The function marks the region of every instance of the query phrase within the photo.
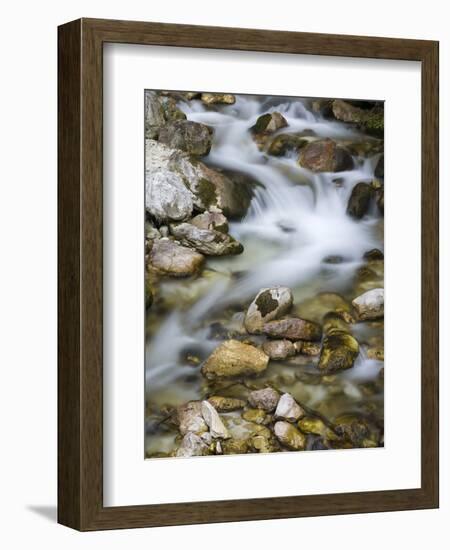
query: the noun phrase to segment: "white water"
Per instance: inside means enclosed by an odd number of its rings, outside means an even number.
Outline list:
[[[378,215],[374,212],[360,221],[355,221],[346,214],[347,202],[353,186],[360,181],[372,181],[377,156],[364,160],[355,158],[355,169],[346,172],[314,174],[300,167],[294,157],[271,157],[258,150],[248,130],[260,115],[275,110],[282,113],[290,126],[279,132],[311,130],[318,136],[339,139],[358,139],[359,134],[341,123],[328,121],[308,110],[306,101],[274,98],[264,101],[248,96],[238,96],[235,105],[220,108],[220,112],[207,110],[200,101],[180,104],[188,119],[204,123],[214,128],[214,142],[211,152],[203,161],[213,166],[244,172],[264,185],[257,189],[250,208],[243,221],[231,223],[230,233],[245,245],[242,256],[207,260],[209,267],[225,272],[244,271],[244,277],[230,278],[228,284],[222,282],[211,289],[186,314],[176,310],[165,320],[151,342],[146,358],[146,380],[153,393],[157,389],[172,384],[193,369],[180,363],[180,352],[187,345],[194,344],[209,352],[216,344],[207,340],[207,331],[200,326],[203,318],[230,305],[244,301],[250,301],[260,288],[272,285],[286,285],[294,289],[296,300],[310,296],[320,291],[345,292],[366,251],[376,247],[383,250],[383,243],[376,231]],[[379,363],[360,358],[350,378],[369,377],[379,370]],[[339,264],[324,265],[323,260],[328,256],[342,256],[345,261]],[[339,187],[334,180],[340,178]]]

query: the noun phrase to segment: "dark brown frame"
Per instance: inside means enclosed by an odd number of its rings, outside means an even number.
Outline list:
[[[82,531],[104,529],[158,526],[402,510],[438,508],[438,176],[438,42],[433,41],[332,35],[91,19],[79,19],[58,28],[58,300],[59,304],[58,347],[58,522]],[[103,507],[102,368],[102,78],[103,47],[104,42],[111,42],[237,50],[420,61],[422,66],[422,413],[421,488],[416,489],[223,501],[118,507]]]

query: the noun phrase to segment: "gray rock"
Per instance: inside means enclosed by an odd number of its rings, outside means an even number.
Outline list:
[[[204,256],[189,248],[180,245],[168,239],[160,239],[153,243],[149,256],[149,263],[151,267],[163,273],[177,277],[186,277],[194,274],[202,268],[204,261]]]
[[[234,254],[240,254],[243,250],[242,245],[231,236],[218,231],[206,229],[200,229],[189,223],[182,223],[180,224],[170,224],[170,230],[172,235],[184,245],[190,247],[194,248],[200,253],[211,256],[218,256]]]
[[[294,344],[288,340],[272,340],[264,343],[262,347],[263,351],[273,360],[283,360],[296,354],[296,350]]]
[[[368,291],[359,296],[352,301],[352,304],[357,314],[359,320],[371,320],[380,318],[384,316],[384,288],[377,288]]]
[[[193,202],[191,193],[186,188],[181,177],[175,173],[164,169],[159,169],[146,172],[145,204],[147,211],[160,221],[175,220],[177,221],[186,219],[191,216],[193,208]]]
[[[275,417],[278,418],[293,422],[298,420],[305,415],[304,411],[289,393],[284,393],[280,398],[277,405],[275,412]]]
[[[277,405],[280,398],[279,393],[274,389],[269,387],[264,389],[256,390],[252,391],[249,395],[248,400],[251,406],[257,408],[261,409],[267,412],[273,412]]]
[[[208,431],[208,427],[202,413],[202,403],[199,401],[191,401],[178,407],[177,411],[179,426],[179,430],[182,435],[192,432],[198,434]]]
[[[144,104],[145,114],[145,134],[146,138],[154,139],[158,137],[160,127],[165,124],[165,118],[164,109],[160,99],[155,91],[146,91]]]
[[[214,438],[219,438],[226,439],[230,437],[229,433],[227,429],[223,423],[219,415],[213,406],[207,401],[202,401],[201,405],[201,409],[203,417],[206,423],[209,427],[210,434]]]
[[[246,312],[244,323],[246,330],[250,333],[255,334],[261,332],[264,324],[283,315],[289,311],[293,302],[293,297],[292,292],[288,287],[278,286],[279,287],[265,288],[260,290]]]
[[[207,155],[210,151],[212,143],[212,130],[206,125],[192,121],[184,120],[177,120],[162,127],[159,133],[159,142],[176,149],[180,149],[190,154],[202,156]]]
[[[229,226],[226,218],[221,211],[206,211],[192,218],[189,222],[200,229],[207,229],[212,230],[219,231],[223,233],[228,233]]]
[[[206,456],[205,455],[209,454],[209,448],[202,438],[195,434],[196,433],[188,432],[184,437],[177,451],[176,456],[179,457]]]

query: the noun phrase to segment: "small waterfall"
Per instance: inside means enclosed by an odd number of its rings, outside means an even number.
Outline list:
[[[234,304],[250,300],[260,288],[272,285],[284,285],[294,288],[304,286],[303,296],[307,297],[322,290],[345,291],[356,269],[361,265],[364,252],[373,248],[383,249],[383,244],[375,229],[379,216],[375,211],[363,220],[355,221],[346,214],[348,198],[357,182],[373,180],[377,156],[363,160],[355,158],[355,168],[346,172],[313,174],[299,166],[294,155],[279,158],[270,156],[259,150],[248,130],[262,113],[280,111],[286,119],[289,126],[278,133],[310,131],[312,135],[337,139],[358,139],[358,132],[337,121],[328,121],[310,110],[308,100],[281,98],[259,98],[252,96],[236,96],[236,104],[209,111],[198,99],[181,105],[188,119],[206,124],[214,128],[214,140],[212,150],[203,162],[215,167],[242,172],[260,182],[261,186],[256,188],[249,211],[242,221],[230,223],[230,233],[245,245],[242,257],[208,259],[208,265],[213,269],[244,272],[242,276],[229,278],[228,282],[215,285],[187,312],[176,311],[169,315],[151,341],[151,352],[147,354],[146,372],[147,380],[160,385],[171,383],[185,372],[180,364],[180,352],[185,345],[194,344],[210,350],[214,347],[201,323],[204,317]],[[324,266],[324,259],[331,256],[343,258],[341,263]]]

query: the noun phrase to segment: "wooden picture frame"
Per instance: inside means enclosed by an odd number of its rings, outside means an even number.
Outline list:
[[[438,174],[438,44],[432,41],[333,35],[91,19],[81,19],[59,26],[58,33],[58,298],[59,306],[58,341],[58,522],[81,531],[107,529],[238,521],[433,508],[438,507]],[[366,58],[420,61],[422,69],[422,400],[421,488],[416,489],[239,500],[112,507],[104,507],[103,502],[102,313],[102,77],[102,45],[107,42]]]

